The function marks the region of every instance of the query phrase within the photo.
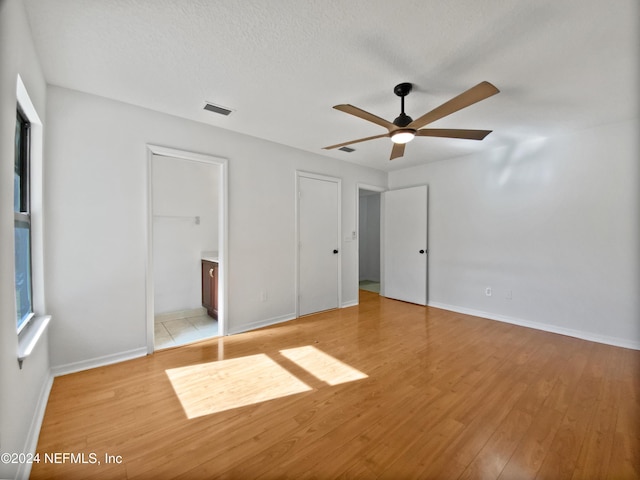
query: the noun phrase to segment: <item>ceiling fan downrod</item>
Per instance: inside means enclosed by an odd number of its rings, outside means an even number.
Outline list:
[[[397,85],[394,89],[394,93],[401,98],[401,112],[399,116],[393,121],[394,125],[403,128],[410,124],[413,120],[411,117],[405,114],[404,97],[410,93],[412,89],[412,83],[402,83]]]

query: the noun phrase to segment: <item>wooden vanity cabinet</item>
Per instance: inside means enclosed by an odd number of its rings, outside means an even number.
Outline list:
[[[208,315],[217,320],[218,314],[218,263],[206,260],[202,260],[202,304],[207,310]]]

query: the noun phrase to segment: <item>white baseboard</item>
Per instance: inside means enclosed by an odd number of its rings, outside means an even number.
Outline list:
[[[50,370],[42,386],[36,407],[34,411],[23,450],[23,452],[35,453],[40,432],[45,412],[54,378]],[[29,479],[31,468],[32,463],[24,462],[19,465],[15,478],[20,479]]]
[[[429,302],[427,306],[469,315],[521,326],[577,338],[589,341],[625,348],[636,350],[640,350],[640,342],[614,337],[607,336],[579,330],[565,328],[543,323],[530,321],[472,309],[433,302]]]
[[[356,306],[360,303],[359,302],[357,299],[355,300],[344,302],[341,304],[341,308],[346,308]]]
[[[297,318],[295,313],[291,313],[289,314],[262,320],[243,325],[238,328],[230,328],[227,334],[231,335],[245,332],[285,322],[296,319]],[[353,301],[349,301],[341,304],[340,308],[345,308],[359,305],[358,299]]]
[[[285,315],[271,318],[253,322],[246,324],[240,326],[235,328],[231,327],[227,333],[230,335],[249,331],[281,323],[295,319],[296,317],[295,313]]]
[[[147,346],[140,348],[87,360],[66,364],[50,368],[54,377],[68,374],[121,362],[132,359],[142,357],[147,355]]]

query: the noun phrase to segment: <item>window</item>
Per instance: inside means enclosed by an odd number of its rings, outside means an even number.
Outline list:
[[[16,320],[18,343],[17,360],[21,369],[24,360],[31,355],[51,320],[51,316],[46,314],[45,298],[43,242],[42,228],[43,220],[43,200],[42,195],[43,171],[42,164],[43,126],[38,114],[19,75],[16,84],[16,98],[17,102],[15,132],[14,189],[14,240]]]
[[[15,269],[16,306],[17,314],[17,329],[19,333],[33,316],[32,283],[30,194],[30,123],[18,107],[17,112],[15,135],[14,200]]]

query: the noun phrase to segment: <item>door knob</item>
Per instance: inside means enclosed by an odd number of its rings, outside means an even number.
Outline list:
[[[420,254],[424,254],[425,252],[424,248],[423,250],[422,248],[419,252]]]
[[[338,254],[338,249],[334,249],[333,252],[333,254]]]
[[[210,269],[209,271],[209,275],[212,279],[214,275],[213,270],[214,269]]]

